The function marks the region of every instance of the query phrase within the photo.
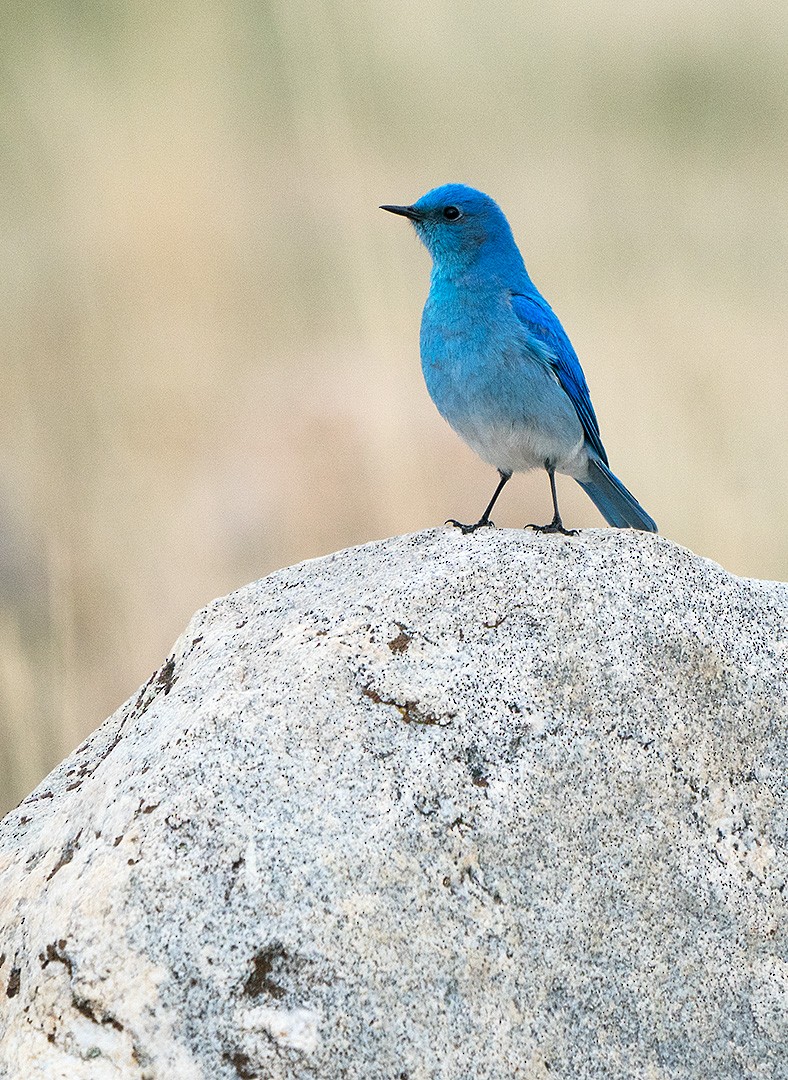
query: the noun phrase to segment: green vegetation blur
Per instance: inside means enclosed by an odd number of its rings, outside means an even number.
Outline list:
[[[430,262],[407,225],[378,211],[381,202],[405,203],[444,181],[464,181],[492,193],[511,220],[532,276],[559,313],[585,368],[613,468],[659,522],[663,534],[745,576],[788,577],[786,374],[788,270],[788,4],[736,0],[663,0],[657,3],[406,0],[215,0],[43,0],[6,9],[0,28],[2,379],[0,410],[0,804],[7,809],[140,685],[161,662],[195,608],[283,565],[357,543],[479,515],[496,478],[444,425],[426,395],[418,363],[418,328]],[[545,476],[516,477],[495,513],[499,526],[518,526],[551,513]],[[565,521],[576,527],[603,523],[578,487],[566,478],[559,484]]]

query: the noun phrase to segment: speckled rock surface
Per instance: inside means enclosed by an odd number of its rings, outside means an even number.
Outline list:
[[[159,672],[7,818],[0,829],[0,1076],[62,1078],[408,1080],[784,1078],[788,1075],[787,829],[788,585],[740,580],[658,536],[595,530],[570,538],[491,530],[471,536],[436,530],[359,547],[282,571],[214,603],[196,616]]]

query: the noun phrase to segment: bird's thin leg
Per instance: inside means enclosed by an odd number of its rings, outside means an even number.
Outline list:
[[[525,527],[531,528],[540,533],[560,533],[564,535],[575,535],[578,530],[566,530],[563,525],[559,510],[557,496],[555,477],[555,468],[549,461],[544,463],[550,480],[552,498],[554,509],[554,515],[553,519],[549,524],[542,526],[531,524]]]
[[[470,533],[481,527],[495,527],[489,516],[503,488],[511,477],[512,473],[499,470],[500,480],[492,497],[482,516],[479,521],[473,524],[463,524],[454,519],[449,519],[445,524],[454,526],[460,528],[464,534]]]

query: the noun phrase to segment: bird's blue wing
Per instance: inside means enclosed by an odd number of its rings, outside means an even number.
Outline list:
[[[528,333],[530,346],[535,356],[552,367],[563,389],[571,400],[581,422],[587,441],[599,457],[607,464],[607,456],[601,441],[598,423],[591,401],[585,378],[577,356],[557,317],[544,299],[538,295],[513,294],[511,306]]]

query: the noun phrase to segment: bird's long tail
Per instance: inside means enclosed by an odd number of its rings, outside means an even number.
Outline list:
[[[621,528],[629,527],[645,531],[659,532],[656,524],[627,489],[600,459],[592,457],[589,461],[589,474],[586,480],[578,481],[610,525]]]

